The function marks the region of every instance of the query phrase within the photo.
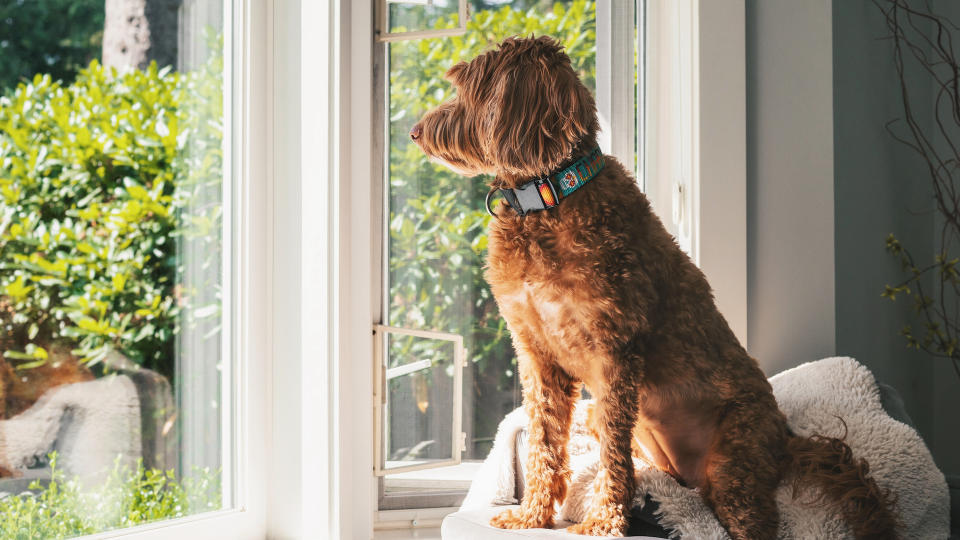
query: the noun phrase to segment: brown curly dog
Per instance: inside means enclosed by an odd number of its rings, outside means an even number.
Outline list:
[[[602,446],[600,482],[587,518],[569,530],[588,535],[624,535],[634,487],[633,453],[699,491],[733,538],[776,538],[779,514],[773,493],[782,480],[811,483],[845,516],[857,538],[894,538],[897,525],[891,498],[867,476],[868,464],[852,457],[849,447],[838,439],[800,438],[791,434],[762,371],[737,340],[716,307],[707,280],[660,223],[634,179],[615,158],[597,152],[598,122],[594,100],[556,41],[545,37],[534,39],[511,38],[470,62],[454,65],[445,75],[457,88],[457,97],[427,113],[409,134],[428,156],[467,176],[495,175],[491,189],[500,189],[509,204],[499,203],[490,226],[487,278],[515,341],[531,443],[521,508],[498,515],[490,523],[501,528],[552,527],[555,504],[564,500],[570,475],[567,446],[573,407],[583,383],[596,398],[594,429]]]

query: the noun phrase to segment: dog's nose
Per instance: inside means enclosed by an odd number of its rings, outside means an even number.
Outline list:
[[[420,137],[422,133],[422,129],[419,123],[412,127],[409,133],[412,140],[416,140]]]

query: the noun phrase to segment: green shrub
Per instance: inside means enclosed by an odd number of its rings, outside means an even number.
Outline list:
[[[425,112],[452,97],[453,86],[441,76],[456,62],[468,61],[510,35],[548,35],[560,40],[586,86],[595,88],[595,1],[576,0],[562,3],[541,2],[524,11],[505,6],[495,10],[478,11],[471,16],[465,36],[400,42],[390,45],[389,146],[390,324],[433,329],[463,334],[473,368],[473,388],[466,390],[485,400],[474,408],[474,440],[492,436],[503,413],[515,407],[512,397],[516,389],[515,360],[509,334],[483,275],[487,239],[486,228],[489,218],[482,204],[488,189],[485,178],[466,179],[426,159],[418,147],[409,140],[408,131]],[[483,457],[486,448],[470,447],[467,457]],[[439,20],[437,28],[456,27],[456,18]]]
[[[96,363],[113,347],[138,363],[171,375],[178,318],[219,314],[219,302],[192,306],[191,291],[177,285],[182,262],[177,256],[179,245],[197,238],[209,238],[202,252],[215,264],[219,259],[219,246],[222,114],[221,88],[222,57],[216,56],[201,70],[184,74],[153,66],[120,74],[93,61],[67,86],[41,74],[0,99],[0,309],[0,321],[15,343],[5,356],[23,362],[21,369],[47,360],[46,344],[67,339],[87,362]],[[192,203],[198,200],[215,201],[204,207]]]
[[[100,485],[94,488],[86,488],[79,479],[66,479],[63,472],[56,467],[56,454],[50,456],[51,478],[47,485],[35,480],[28,491],[0,499],[0,538],[13,540],[58,539],[92,534],[103,531],[189,515],[219,509],[221,505],[219,474],[206,469],[194,471],[193,475],[177,480],[171,471],[146,470],[140,461],[134,470],[117,465]]]

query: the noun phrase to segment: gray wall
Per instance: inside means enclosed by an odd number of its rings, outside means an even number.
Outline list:
[[[936,361],[932,367],[932,435],[934,455],[941,467],[948,473],[960,475],[960,380],[954,367],[942,361]],[[934,8],[938,13],[947,17],[955,24],[960,24],[960,3],[955,0],[933,0]],[[953,33],[954,47],[960,57],[960,30],[955,30]],[[960,140],[960,127],[952,123],[952,137],[954,141]]]
[[[885,237],[892,232],[921,260],[932,260],[933,222],[929,184],[923,173],[923,166],[910,149],[895,140],[885,129],[886,122],[904,116],[891,42],[879,39],[888,33],[882,15],[871,1],[834,2],[835,143],[837,324],[837,353],[858,358],[872,369],[877,378],[894,385],[903,396],[909,413],[928,442],[935,442],[931,410],[932,360],[920,351],[907,349],[900,331],[912,314],[912,298],[900,298],[895,303],[880,296],[886,284],[897,284],[905,278],[898,261],[885,251]],[[920,109],[929,108],[930,86],[925,77],[916,77],[912,89]]]
[[[878,379],[894,386],[903,394],[908,410],[944,472],[960,473],[960,426],[953,411],[960,410],[960,381],[948,365],[906,348],[899,330],[912,319],[910,301],[891,302],[881,297],[884,285],[902,280],[899,264],[885,250],[885,237],[893,231],[920,259],[931,260],[935,231],[928,182],[921,165],[906,147],[890,138],[883,125],[903,115],[890,42],[882,39],[888,30],[872,0],[815,1],[747,0],[747,86],[749,349],[769,374],[817,358],[836,354],[853,356],[871,368]],[[929,108],[930,88],[923,76],[916,76],[910,90],[920,99],[917,106]]]
[[[748,349],[768,375],[810,360],[833,355],[835,348],[834,302],[834,234],[831,36],[831,9],[829,0],[747,0],[746,7],[747,89]]]

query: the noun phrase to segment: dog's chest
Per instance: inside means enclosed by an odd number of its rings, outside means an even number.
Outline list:
[[[600,242],[590,243],[590,250],[583,250],[581,241],[571,232],[576,228],[553,226],[519,234],[515,231],[493,227],[490,237],[487,276],[501,311],[511,330],[521,343],[534,348],[536,353],[548,353],[570,374],[585,382],[594,378],[593,372],[612,343],[609,329],[615,324],[610,320],[617,316],[617,299],[611,295],[609,276],[597,271],[596,261],[607,254]]]
[[[575,306],[568,300],[564,300],[564,295],[547,293],[544,286],[529,282],[524,282],[518,291],[508,297],[507,301],[517,306],[521,304],[527,305],[531,316],[528,322],[533,322],[545,332],[559,336],[575,330],[578,325],[573,312]]]
[[[589,366],[582,365],[593,356],[598,345],[596,336],[590,330],[591,321],[595,319],[594,302],[578,291],[559,289],[553,285],[527,281],[518,283],[496,297],[513,331],[521,332],[530,337],[540,346],[550,351],[563,368],[582,380],[592,379]]]

